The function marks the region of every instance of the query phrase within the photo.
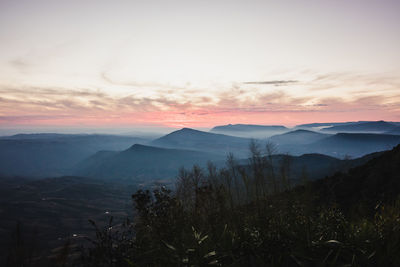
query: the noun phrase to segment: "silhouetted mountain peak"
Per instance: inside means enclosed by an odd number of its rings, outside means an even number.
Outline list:
[[[225,137],[231,139],[242,139],[242,138],[230,136],[222,134],[212,133],[201,131],[189,128],[182,128],[182,129],[172,132],[160,138],[153,141],[153,142],[157,142],[160,140],[162,140],[174,138],[190,137],[211,138],[220,138]]]

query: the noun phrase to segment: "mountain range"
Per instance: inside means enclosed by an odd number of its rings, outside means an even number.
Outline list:
[[[141,138],[124,136],[108,135],[79,135],[57,134],[20,134],[17,135],[0,138],[0,175],[7,176],[16,176],[43,177],[60,176],[68,174],[77,164],[86,158],[101,150],[120,150],[125,149],[136,143],[144,143],[148,140]]]
[[[360,122],[338,123],[334,126],[326,127],[320,131],[313,131],[295,128],[293,130],[277,125],[247,125],[243,124],[216,126],[208,132],[187,128],[175,131],[154,140],[135,137],[110,135],[78,135],[56,134],[21,134],[5,137],[0,137],[0,175],[7,176],[45,177],[68,175],[97,176],[102,178],[115,176],[119,179],[162,179],[162,176],[171,178],[180,166],[188,166],[195,163],[204,165],[208,160],[222,162],[228,153],[233,153],[237,159],[246,159],[249,155],[249,145],[252,139],[218,133],[214,131],[224,131],[250,133],[257,131],[283,131],[283,133],[273,135],[268,138],[255,139],[262,149],[267,142],[275,144],[277,149],[276,153],[288,153],[296,156],[312,153],[328,155],[338,158],[351,157],[359,157],[371,153],[390,149],[400,143],[400,126],[396,126],[396,122],[374,121],[376,122]],[[159,169],[146,166],[157,160]],[[319,127],[323,124],[310,124],[305,126]]]

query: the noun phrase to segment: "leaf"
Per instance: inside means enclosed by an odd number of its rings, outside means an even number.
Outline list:
[[[208,238],[208,235],[205,235],[205,236],[201,238],[198,242],[198,244],[201,244],[204,240]]]
[[[368,258],[369,260],[370,258],[371,260],[372,256],[373,258],[376,253],[376,251],[375,251],[369,255]]]
[[[169,244],[164,241],[162,241],[164,244],[166,246],[170,249],[176,251],[176,248],[173,246]]]
[[[212,251],[210,252],[205,255],[204,254],[204,258],[208,258],[209,257],[217,255],[216,254],[216,252],[214,251]]]
[[[336,240],[330,240],[325,242],[328,244],[332,244],[341,245],[342,243]]]

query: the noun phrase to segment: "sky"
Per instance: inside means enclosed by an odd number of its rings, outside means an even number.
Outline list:
[[[114,129],[181,127],[207,128],[216,125],[232,123],[293,125],[312,122],[372,120],[400,121],[400,1],[394,0],[262,0],[211,0],[125,0],[0,0],[0,128],[47,128],[81,129],[100,127]]]

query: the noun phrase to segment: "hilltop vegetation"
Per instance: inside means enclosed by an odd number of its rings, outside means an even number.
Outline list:
[[[134,223],[127,224],[123,231],[115,232],[109,229],[99,230],[93,247],[84,252],[84,266],[204,266],[208,265],[223,266],[398,266],[400,262],[399,252],[400,248],[400,202],[398,198],[400,191],[399,175],[400,171],[400,145],[393,149],[357,168],[353,169],[347,174],[337,174],[329,178],[310,183],[305,180],[303,185],[292,189],[286,175],[284,165],[278,170],[272,169],[268,159],[254,146],[252,150],[251,173],[247,172],[237,165],[232,157],[228,158],[226,168],[218,171],[210,164],[206,172],[196,166],[191,170],[181,170],[178,180],[175,194],[163,187],[152,192],[139,190],[133,197],[137,215]]]

